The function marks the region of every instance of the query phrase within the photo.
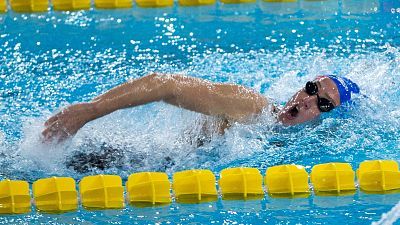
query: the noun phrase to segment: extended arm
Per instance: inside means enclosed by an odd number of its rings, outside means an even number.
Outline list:
[[[76,104],[68,107],[49,119],[45,124],[47,128],[42,132],[45,138],[50,139],[56,136],[63,138],[74,134],[85,124],[90,121],[106,115],[119,109],[141,105],[157,101],[163,101],[176,106],[208,115],[217,116],[232,121],[244,121],[252,115],[259,114],[268,103],[266,98],[259,94],[242,86],[232,84],[212,83],[208,81],[191,77],[176,75],[162,75],[152,74],[147,76],[124,83],[95,98],[92,102]]]

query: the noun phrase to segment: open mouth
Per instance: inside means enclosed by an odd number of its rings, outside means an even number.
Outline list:
[[[297,106],[298,105],[294,106],[288,111],[289,115],[289,119],[293,119],[298,115],[299,111],[297,107]]]

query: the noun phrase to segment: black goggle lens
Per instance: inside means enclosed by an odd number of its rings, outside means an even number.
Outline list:
[[[318,93],[318,87],[316,83],[311,81],[309,81],[306,83],[305,92],[309,95],[317,95],[318,100],[317,105],[318,103],[318,107],[321,112],[328,112],[335,108],[335,107],[328,99],[324,98],[320,98],[317,93]]]
[[[331,111],[335,107],[328,99],[324,98],[319,98],[318,96],[318,106],[321,112],[327,112]]]
[[[314,82],[308,81],[306,84],[305,90],[307,94],[312,95],[314,95],[318,93],[318,87],[316,83]]]

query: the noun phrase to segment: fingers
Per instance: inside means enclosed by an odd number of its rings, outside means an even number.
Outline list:
[[[48,140],[50,135],[50,128],[47,128],[42,131],[42,135],[44,139],[44,140]]]
[[[60,115],[63,113],[61,112],[58,113],[48,119],[44,124],[46,128],[42,131],[42,135],[44,139],[44,142],[48,142],[52,140],[56,137],[60,137],[62,134],[61,132],[62,130],[60,126],[61,122],[60,121]]]
[[[45,143],[49,143],[55,141],[57,142],[55,143],[59,143],[63,141],[69,137],[69,135],[65,132],[61,130],[57,130],[59,131],[53,131],[47,132],[44,136],[43,134],[43,138],[42,142]]]
[[[45,123],[45,126],[49,126],[50,125],[58,120],[62,119],[63,115],[64,113],[65,115],[66,109],[64,109],[62,110],[48,119]]]
[[[43,142],[49,142],[57,138],[57,142],[60,142],[64,140],[70,136],[70,135],[66,128],[62,125],[60,125],[59,121],[55,121],[45,129],[43,130],[42,135],[44,139]]]
[[[54,124],[54,122],[52,125],[48,127],[42,132],[42,136],[43,136],[45,142],[51,141],[56,135],[57,137],[57,133],[58,133],[56,128]]]
[[[57,113],[57,114],[51,117],[46,121],[44,125],[47,126],[51,125],[53,123],[58,120],[58,118],[60,114],[61,113]]]

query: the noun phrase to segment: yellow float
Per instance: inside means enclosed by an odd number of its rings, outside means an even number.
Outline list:
[[[230,168],[222,170],[220,176],[219,185],[222,195],[223,199],[235,198],[240,198],[244,199],[256,197],[263,197],[264,193],[262,186],[263,178],[259,170],[255,168],[239,167],[241,168]]]
[[[196,6],[207,5],[211,5],[216,3],[216,0],[179,0],[179,5],[184,6]]]
[[[160,7],[169,7],[173,6],[174,2],[173,0],[136,0],[136,4],[140,7],[146,7],[144,8],[151,7],[155,7],[153,8]]]
[[[105,9],[125,8],[131,8],[133,4],[132,2],[134,1],[130,0],[94,0],[94,3],[96,8]]]
[[[222,3],[228,4],[232,4],[247,3],[254,3],[257,1],[255,0],[221,0]]]
[[[30,212],[31,202],[29,191],[29,186],[28,182],[24,181],[16,180],[11,180],[7,179],[7,180],[0,181],[0,214],[18,214]]]
[[[369,161],[365,161],[361,163],[359,168],[357,171],[358,182],[361,190],[369,192],[380,192],[391,191],[395,190],[400,189],[400,174],[399,167],[397,162],[393,160],[373,160]]]
[[[89,208],[111,209],[116,208],[124,208],[124,202],[122,180],[120,176],[116,175],[96,175],[94,176],[89,176],[85,177],[80,181],[79,185],[81,200],[83,206]]]
[[[267,187],[268,193],[272,196],[283,196],[308,195],[309,191],[308,178],[308,174],[303,166],[295,165],[278,165],[280,166],[275,166],[268,168],[266,172],[265,183]]]
[[[91,3],[91,1],[89,0],[53,0],[52,2],[54,10],[59,11],[64,11],[81,10],[85,10],[90,9]]]
[[[77,197],[76,184],[74,179],[69,177],[51,177],[37,180],[33,184],[33,194],[36,206],[38,210],[48,212],[52,212],[56,213],[76,210],[78,207],[78,201]]]
[[[158,172],[142,172],[140,173],[135,173],[130,175],[126,183],[126,187],[128,195],[129,202],[133,204],[138,203],[146,203],[154,205],[157,204],[166,204],[171,202],[170,187],[170,183],[168,177],[166,173]]]
[[[184,171],[178,172],[173,175],[173,186],[175,197],[178,202],[192,203],[201,202],[212,201],[217,199],[217,192],[215,184],[216,183],[216,179],[213,173],[209,170],[188,170]]]
[[[44,12],[48,11],[49,4],[48,0],[10,0],[10,4],[13,11],[18,12]]]
[[[3,13],[7,11],[7,4],[6,0],[0,0],[0,13]]]
[[[356,189],[355,184],[355,173],[349,163],[328,163],[324,164],[315,165],[312,169],[311,176],[311,180],[313,184],[315,193],[325,194],[329,194],[330,193],[335,194],[340,194],[344,192],[354,191]]]

